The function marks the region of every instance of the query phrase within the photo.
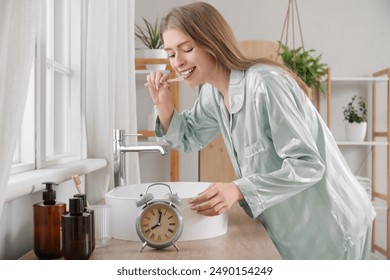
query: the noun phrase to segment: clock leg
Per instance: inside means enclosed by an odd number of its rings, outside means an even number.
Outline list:
[[[144,242],[140,250],[141,254],[142,253],[147,244],[147,242]]]
[[[172,241],[172,245],[178,250],[176,251],[180,251],[180,250],[177,245],[173,242]]]

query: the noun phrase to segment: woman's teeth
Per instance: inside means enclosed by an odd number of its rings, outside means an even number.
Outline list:
[[[181,75],[185,78],[187,78],[195,69],[195,67],[192,68],[186,71],[182,72],[181,71]]]

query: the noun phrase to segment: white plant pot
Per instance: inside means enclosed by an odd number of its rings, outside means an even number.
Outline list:
[[[149,58],[162,59],[166,59],[168,56],[166,51],[162,49],[147,49],[145,50],[144,51],[144,58]]]
[[[367,124],[366,122],[358,123],[353,123],[345,122],[346,134],[347,139],[348,141],[352,141],[359,142],[364,141],[367,129]]]
[[[138,59],[142,58],[140,59],[144,58],[144,49],[135,49],[135,56],[136,60],[138,57]]]
[[[168,56],[166,51],[162,49],[146,49],[148,50],[144,50],[144,58],[149,59],[166,59]],[[146,64],[146,69],[149,70],[160,71],[164,71],[166,68],[166,64]]]

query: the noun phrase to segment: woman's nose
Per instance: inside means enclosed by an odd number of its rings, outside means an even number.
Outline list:
[[[179,55],[175,55],[174,60],[174,68],[178,68],[182,67],[185,63],[184,58],[183,60],[183,56]]]

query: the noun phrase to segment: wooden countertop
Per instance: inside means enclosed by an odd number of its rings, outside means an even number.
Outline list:
[[[143,244],[141,242],[127,241],[112,239],[109,245],[103,248],[96,248],[90,259],[93,260],[128,260],[132,259],[141,260],[209,260],[213,259],[224,260],[243,260],[247,259],[272,260],[282,259],[259,220],[249,218],[239,206],[235,205],[229,212],[229,221],[228,230],[225,235],[213,238],[201,240],[176,242],[181,251],[177,251],[173,246],[163,250],[156,250],[146,247],[142,253],[138,252]],[[25,255],[20,259],[29,260],[38,259],[32,250]]]

